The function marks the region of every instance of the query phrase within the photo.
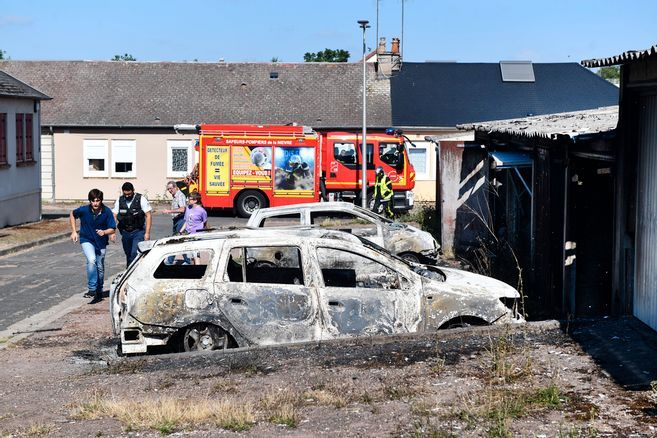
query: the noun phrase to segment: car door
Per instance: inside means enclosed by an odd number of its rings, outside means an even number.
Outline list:
[[[316,321],[317,308],[315,295],[312,289],[307,286],[307,281],[302,268],[301,247],[292,245],[274,245],[270,246],[236,245],[226,251],[222,281],[215,283],[220,307],[235,329],[250,342],[261,345],[312,340]]]
[[[407,281],[394,270],[373,258],[368,257],[368,250],[363,247],[351,248],[347,245],[342,248],[323,246],[316,247],[316,254],[321,280],[318,290],[319,301],[326,314],[326,321],[329,326],[338,336],[390,334],[409,331],[409,325],[404,315],[408,313],[407,304],[401,295],[408,291],[402,290],[402,281]],[[413,304],[418,300],[413,293]]]

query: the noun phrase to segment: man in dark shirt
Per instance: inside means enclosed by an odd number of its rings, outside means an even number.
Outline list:
[[[85,297],[93,297],[92,303],[96,303],[102,300],[103,296],[104,270],[104,259],[109,236],[115,233],[116,223],[111,210],[103,204],[103,192],[97,189],[93,189],[88,193],[89,205],[84,205],[70,212],[69,218],[72,230],[70,238],[74,242],[80,241],[82,249],[87,261],[86,267],[88,286]],[[76,229],[76,219],[80,219],[80,229],[79,236]]]

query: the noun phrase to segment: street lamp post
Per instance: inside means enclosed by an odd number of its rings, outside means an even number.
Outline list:
[[[366,41],[365,37],[366,29],[370,27],[368,24],[369,20],[359,20],[358,23],[362,29],[363,35],[363,57],[362,61],[363,65],[363,100],[362,109],[363,113],[362,118],[362,135],[361,158],[362,185],[361,192],[361,205],[363,208],[367,208],[367,180],[366,169],[367,171],[366,162],[367,150],[366,135],[367,131],[366,124],[366,114],[367,92],[366,65]]]

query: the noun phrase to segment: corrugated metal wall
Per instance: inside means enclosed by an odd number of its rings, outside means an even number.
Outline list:
[[[638,114],[639,118],[638,122],[639,130],[637,137],[637,171],[637,211],[635,269],[635,289],[633,309],[633,315],[657,331],[657,96],[641,97]]]

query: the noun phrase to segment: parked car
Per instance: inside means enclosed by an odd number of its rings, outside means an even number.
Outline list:
[[[111,287],[110,304],[114,333],[119,336],[123,353],[145,353],[150,347],[163,346],[181,351],[203,350],[321,340],[350,336],[373,335],[436,330],[469,324],[495,324],[525,321],[517,310],[519,295],[514,288],[497,280],[458,270],[410,263],[365,240],[344,232],[299,227],[295,229],[243,230],[203,233],[140,243],[138,256],[125,272],[114,280]]]
[[[396,222],[350,203],[344,202],[319,202],[260,209],[254,212],[247,223],[247,227],[276,227],[299,224],[304,225],[316,225],[320,227],[340,230],[348,232],[364,238],[409,261],[430,264],[436,264],[440,246],[432,235],[413,226]]]

